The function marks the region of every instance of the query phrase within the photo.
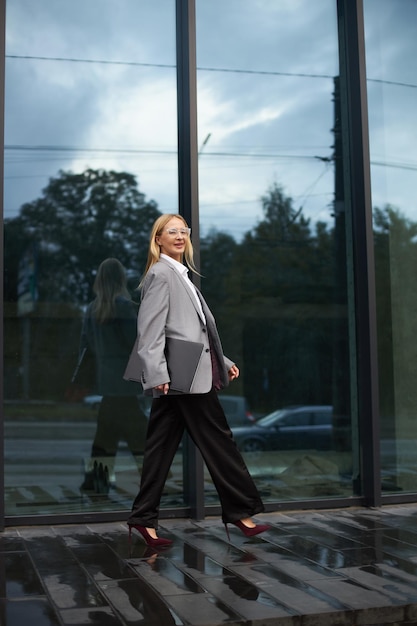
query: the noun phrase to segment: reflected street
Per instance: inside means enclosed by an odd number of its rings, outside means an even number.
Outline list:
[[[5,422],[5,444],[6,504],[8,512],[17,515],[58,511],[70,512],[79,508],[90,510],[117,510],[130,508],[132,499],[135,495],[140,477],[126,444],[120,444],[115,467],[116,483],[107,494],[85,494],[80,492],[85,463],[90,451],[91,442],[95,427],[94,418],[87,422],[75,421],[21,421],[14,419]],[[246,462],[260,489],[269,497],[291,500],[295,497],[318,497],[325,491],[336,497],[349,491],[351,484],[350,454],[346,454],[308,450],[293,450],[289,451],[263,451],[243,453]],[[417,441],[386,439],[382,441],[381,452],[382,479],[386,485],[395,487],[395,479],[401,463],[401,472],[414,482],[416,478],[415,452]],[[183,482],[182,453],[176,455],[163,500],[163,507],[183,506]],[[217,497],[206,470],[205,495],[207,504],[217,504]]]

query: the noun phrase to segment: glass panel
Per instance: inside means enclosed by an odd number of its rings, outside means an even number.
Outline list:
[[[77,361],[82,319],[87,303],[93,299],[93,283],[99,266],[105,258],[116,257],[126,268],[129,294],[138,301],[136,287],[145,264],[150,226],[159,212],[177,207],[177,166],[175,0],[155,0],[145,3],[134,0],[73,1],[64,4],[53,0],[7,0],[5,219],[5,445],[6,515],[58,514],[129,508],[137,491],[143,444],[136,420],[146,421],[147,404],[139,397],[143,411],[138,409],[137,388],[114,389],[124,360],[132,348],[132,308],[116,316],[120,322],[106,327],[116,345],[107,351],[105,342],[99,368],[108,368],[108,384],[80,381],[76,386],[69,383]],[[182,479],[182,452],[178,452],[162,505],[183,504]],[[100,425],[95,457],[91,463],[90,454],[96,427]],[[119,336],[126,331],[125,346]]]
[[[202,289],[216,317],[226,353],[241,367],[241,377],[226,391],[248,404],[249,412],[241,411],[240,421],[229,423],[265,501],[342,496],[353,494],[352,434],[357,438],[351,415],[346,249],[339,106],[339,64],[336,4],[333,0],[281,2],[275,0],[197,1],[197,30],[199,178],[201,229]],[[318,410],[329,417],[312,422],[312,413]],[[300,412],[308,417],[298,424]]]
[[[364,0],[371,168],[375,253],[381,437],[382,489],[386,492],[416,492],[417,434],[417,387],[415,383],[415,372],[417,367],[416,336],[417,331],[415,278],[417,270],[417,208],[415,191],[417,184],[417,78],[415,64],[417,49],[415,26],[417,22],[417,2],[413,0]]]

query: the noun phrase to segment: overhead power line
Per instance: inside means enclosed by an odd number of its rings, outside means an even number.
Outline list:
[[[26,60],[49,61],[59,62],[82,63],[126,66],[149,67],[172,69],[176,69],[176,64],[168,64],[130,61],[109,60],[97,59],[89,59],[65,57],[52,57],[33,55],[14,55],[8,54],[5,58]],[[199,71],[234,73],[265,75],[290,76],[314,78],[334,78],[330,75],[322,74],[293,73],[264,70],[256,70],[233,68],[197,67],[198,72]]]
[[[53,57],[29,55],[14,55],[7,54],[5,58],[26,60],[49,61],[59,62],[82,63],[92,64],[113,65],[149,67],[175,69],[177,65],[173,64],[151,63],[130,61],[126,61],[91,59],[74,58],[64,57]]]
[[[71,146],[45,145],[16,145],[10,144],[5,146],[5,151],[18,152],[69,152],[95,154],[127,154],[134,155],[147,154],[177,156],[177,150],[149,149],[111,148],[87,148]],[[211,151],[209,152],[204,152],[204,160],[209,157],[226,158],[268,159],[307,160],[312,160],[321,161],[328,164],[334,160],[334,156],[303,155],[251,152],[217,152]],[[417,170],[417,164],[413,163],[390,162],[386,162],[378,160],[371,160],[370,164],[376,166],[380,166],[413,171]]]
[[[12,144],[8,145],[5,145],[5,150],[16,151],[34,151],[41,152],[45,151],[50,152],[86,152],[88,153],[92,152],[115,153],[130,153],[134,154],[138,153],[153,154],[177,154],[177,150],[164,150],[160,149],[156,150],[152,149],[140,149],[118,148],[93,148],[69,146],[49,145],[29,145]]]
[[[5,151],[20,151],[39,152],[69,152],[92,153],[117,153],[138,154],[177,155],[177,150],[134,149],[124,148],[89,148],[66,146],[42,145],[12,145],[5,145]],[[318,159],[319,157],[312,155],[299,155],[249,152],[212,152],[204,152],[205,157],[213,156],[216,157],[235,157],[258,158],[279,158],[302,159]]]
[[[145,62],[96,59],[90,59],[66,57],[51,57],[35,55],[23,55],[7,54],[6,58],[13,59],[63,62],[96,64],[141,67],[148,67],[168,69],[176,69],[176,64],[153,63]],[[243,74],[253,75],[280,76],[321,79],[333,79],[334,75],[326,74],[304,73],[287,72],[268,70],[256,70],[237,68],[222,68],[198,66],[197,71]],[[417,88],[417,84],[408,83],[404,82],[379,79],[367,78],[367,82],[372,82],[404,87],[411,88]]]

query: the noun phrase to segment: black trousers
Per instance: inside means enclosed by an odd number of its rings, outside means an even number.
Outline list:
[[[127,444],[130,451],[133,456],[137,456],[143,453],[145,443],[147,426],[147,419],[140,406],[137,396],[105,396],[101,400],[97,421],[97,426],[91,453],[92,458],[97,457],[115,457],[117,452],[119,442],[124,440]]]
[[[153,400],[148,428],[139,494],[134,501],[128,522],[157,529],[160,501],[169,470],[185,429],[201,452],[219,496],[222,509],[223,522],[233,522],[264,511],[264,505],[233,438],[224,413],[216,393],[213,388],[208,394],[167,395]]]

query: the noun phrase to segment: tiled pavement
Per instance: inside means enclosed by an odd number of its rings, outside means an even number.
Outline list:
[[[167,626],[174,625],[213,626],[228,625],[273,626],[359,626],[397,624],[417,625],[417,504],[373,509],[352,509],[264,514],[257,519],[271,523],[271,530],[260,536],[248,540],[234,527],[230,529],[230,545],[218,517],[198,522],[187,520],[162,520],[159,533],[175,540],[172,547],[159,553],[146,547],[136,536],[130,553],[125,523],[7,528],[0,536],[0,624],[6,626],[122,626]]]

